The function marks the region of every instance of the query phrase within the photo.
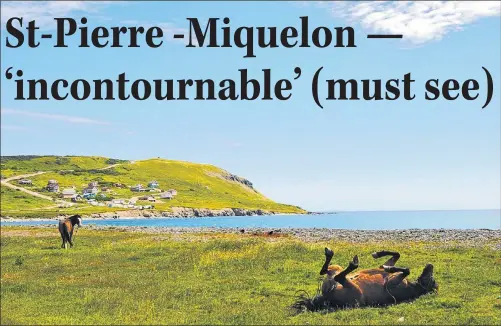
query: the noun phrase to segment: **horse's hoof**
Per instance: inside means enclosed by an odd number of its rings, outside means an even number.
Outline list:
[[[380,258],[378,252],[374,252],[371,254],[374,259],[376,259]]]
[[[334,254],[334,252],[330,249],[326,247],[325,248],[325,255],[326,257],[330,257],[332,258]]]
[[[358,255],[355,255],[353,258],[352,262],[357,268],[359,264],[359,260]]]

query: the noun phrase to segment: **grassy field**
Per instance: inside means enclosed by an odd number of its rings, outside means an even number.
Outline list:
[[[501,324],[501,261],[500,252],[487,247],[469,248],[459,244],[452,246],[441,243],[375,243],[353,244],[335,242],[325,243],[304,243],[289,237],[277,238],[222,234],[190,234],[186,235],[137,233],[109,230],[103,231],[80,229],[76,235],[75,247],[70,250],[61,250],[57,231],[51,229],[3,227],[1,242],[1,324],[252,324]],[[360,268],[369,268],[377,265],[369,253],[384,248],[398,250],[402,255],[401,264],[411,268],[410,279],[415,279],[426,263],[431,261],[435,266],[435,277],[440,286],[438,294],[429,294],[414,301],[393,306],[356,309],[325,313],[319,312],[293,315],[288,308],[293,301],[297,290],[303,290],[314,294],[320,279],[318,272],[323,261],[323,248],[326,244],[335,250],[334,262],[345,265],[354,254],[359,254],[361,261]]]
[[[80,192],[92,181],[98,181],[101,186],[110,186],[114,183],[124,184],[128,188],[119,188],[111,187],[111,192],[107,195],[119,199],[128,199],[134,196],[145,195],[132,192],[128,187],[138,184],[146,185],[153,180],[158,181],[162,190],[176,189],[179,194],[173,199],[154,204],[157,211],[167,211],[174,207],[205,208],[209,209],[238,208],[255,210],[259,209],[285,213],[303,213],[303,210],[295,206],[280,204],[267,198],[256,190],[241,183],[227,179],[231,175],[226,171],[211,165],[161,159],[154,159],[132,162],[96,157],[52,157],[2,157],[2,176],[7,177],[41,171],[48,172],[30,178],[33,182],[33,186],[26,186],[27,189],[57,198],[59,194],[47,192],[45,188],[48,180],[53,179],[57,180],[61,190],[70,187],[74,187]],[[37,214],[41,217],[47,217],[55,212],[55,215],[67,213],[67,209],[38,210],[35,214],[31,211],[33,207],[26,203],[26,200],[17,200],[11,196],[2,197],[2,216],[24,216],[31,217]],[[87,207],[85,211],[91,213],[109,211],[101,207]],[[120,163],[115,167],[103,170],[101,169],[115,163]],[[48,206],[53,204],[47,200],[43,205]],[[88,206],[86,203],[77,206]]]
[[[96,207],[80,205],[68,208],[58,208],[58,204],[55,202],[36,197],[17,190],[2,186],[0,190],[1,192],[1,206],[2,216],[20,216],[28,218],[49,218],[63,214],[91,214],[96,212]],[[99,207],[99,212],[112,212],[117,211],[117,208]]]
[[[127,162],[122,160],[118,160],[101,157],[85,156],[14,156],[2,156],[2,164],[1,162],[2,176],[4,171],[14,175],[40,171],[80,170],[86,170],[103,168],[114,163]]]
[[[0,187],[1,198],[1,206],[2,210],[10,211],[25,210],[33,210],[42,209],[46,207],[52,207],[56,205],[54,202],[36,197],[29,194],[6,187]]]

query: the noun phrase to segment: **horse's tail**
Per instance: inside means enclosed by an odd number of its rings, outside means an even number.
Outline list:
[[[70,242],[70,235],[67,224],[64,222],[60,222],[59,226],[59,230],[64,240],[65,248],[66,250],[67,248],[68,242]]]

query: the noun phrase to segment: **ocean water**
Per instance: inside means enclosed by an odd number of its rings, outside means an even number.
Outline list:
[[[419,229],[435,229],[439,228],[454,229],[501,229],[501,210],[461,210],[459,211],[390,211],[360,212],[343,212],[314,215],[281,215],[214,217],[192,218],[113,219],[101,220],[84,219],[84,224],[91,224],[109,226],[174,227],[213,227],[236,228],[264,227],[271,228],[321,228],[367,230],[389,230],[414,228]],[[27,225],[54,224],[58,221],[46,221],[2,222],[2,225]]]

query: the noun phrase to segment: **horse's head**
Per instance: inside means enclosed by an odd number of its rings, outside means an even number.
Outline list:
[[[438,285],[435,280],[433,274],[433,270],[434,268],[432,264],[427,264],[423,270],[422,274],[418,277],[417,282],[418,286],[423,289],[425,293],[436,291],[438,290]]]
[[[82,219],[80,215],[74,215],[69,218],[73,226],[76,225],[79,227],[82,225]]]

